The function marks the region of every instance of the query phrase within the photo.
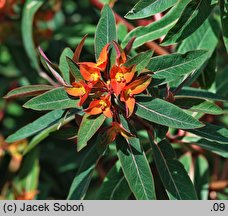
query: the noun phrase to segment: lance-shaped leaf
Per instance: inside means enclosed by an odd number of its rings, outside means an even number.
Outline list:
[[[25,97],[34,96],[41,94],[52,89],[53,87],[54,86],[44,85],[27,85],[29,86],[24,86],[14,89],[7,93],[8,94],[4,96],[5,99],[9,99]]]
[[[199,199],[202,200],[206,200],[208,199],[209,187],[209,165],[207,160],[203,155],[199,155],[195,160],[194,163],[195,167],[194,180],[194,185]]]
[[[152,80],[153,85],[160,84],[158,85],[163,84],[179,78],[180,77],[187,74],[200,67],[207,58],[207,51],[203,50],[193,50],[195,51],[190,51],[184,54],[174,54],[156,57],[152,58],[147,66],[147,69],[153,72],[153,82]]]
[[[228,144],[228,129],[227,129],[223,127],[211,124],[205,123],[205,125],[204,127],[187,130],[189,132],[206,139],[209,140],[221,143],[225,143]]]
[[[78,67],[75,62],[71,59],[67,57],[66,58],[67,62],[70,69],[70,72],[75,79],[76,81],[83,80],[83,78]]]
[[[64,112],[63,110],[54,110],[42,116],[33,122],[23,127],[17,131],[13,134],[9,136],[6,140],[6,142],[12,142],[26,138],[37,133],[51,125],[54,124],[59,121],[62,116]]]
[[[216,101],[221,101],[223,102],[228,101],[227,98],[224,97],[220,95],[210,92],[206,90],[194,88],[188,87],[184,87],[182,90],[175,95],[175,98],[191,98],[206,99]]]
[[[57,65],[53,64],[47,57],[41,48],[40,46],[39,48],[38,48],[41,55],[44,61],[42,62],[45,63],[48,68],[53,75],[59,83],[60,84],[64,86],[68,85],[67,84],[61,76],[60,74],[62,74],[62,73]]]
[[[131,193],[131,191],[125,178],[123,174],[123,172],[121,168],[120,161],[117,161],[115,165],[112,168],[107,174],[103,181],[103,182],[98,192],[98,194],[96,198],[98,200],[123,200],[128,199]]]
[[[208,51],[208,59],[211,57],[217,46],[220,33],[220,27],[219,20],[211,16],[196,30],[196,31],[187,38],[184,40],[182,42],[178,48],[177,52],[185,53],[185,52],[196,49],[204,49]],[[210,62],[207,60],[200,68],[196,70],[190,75],[191,77],[186,83],[185,85],[190,86],[199,76],[202,72],[206,65],[209,65]],[[180,84],[187,77],[184,77],[181,79],[173,82],[170,86],[176,86]],[[208,82],[208,80],[205,81]]]
[[[140,46],[149,41],[157,39],[166,34],[174,25],[177,21],[186,5],[188,4],[190,0],[181,0],[183,1],[178,1],[176,5],[169,10],[161,19],[150,24],[146,26],[140,26],[129,32],[122,42],[122,46],[125,47],[130,40],[134,37],[136,37],[136,38],[133,44],[133,48],[136,48]]]
[[[73,56],[73,51],[69,48],[65,48],[62,53],[60,57],[59,64],[59,68],[62,73],[63,78],[66,82],[67,83],[69,84],[70,83],[70,79],[69,66],[66,58],[69,57],[67,58],[72,58]]]
[[[153,15],[164,11],[173,6],[177,1],[178,0],[140,0],[125,16],[125,18],[130,19],[136,19],[145,18]]]
[[[161,179],[170,199],[175,200],[193,200],[197,199],[197,196],[193,185],[184,167],[176,158],[175,152],[168,141],[164,140],[156,144],[151,139],[151,144],[153,152],[154,159]]]
[[[43,94],[33,98],[24,104],[23,107],[28,108],[35,110],[52,110],[59,109],[76,108],[79,100],[77,99],[72,99],[66,92],[63,87],[59,87],[59,88],[54,89]]]
[[[193,0],[187,5],[178,21],[172,29],[171,28],[163,41],[163,45],[168,45],[177,42],[181,41],[186,38],[199,28],[204,22],[210,14],[213,9],[216,5],[214,0]]]
[[[35,14],[45,1],[43,0],[27,0],[25,3],[24,8],[23,6],[22,21],[21,26],[23,43],[26,51],[34,66],[36,70],[40,70],[39,64],[36,51],[35,49],[35,45],[33,39],[33,22]]]
[[[94,146],[90,147],[89,151],[87,153],[84,158],[78,171],[72,183],[67,199],[74,200],[80,200],[84,198],[85,196],[91,180],[92,176],[93,173],[97,163],[99,160],[101,156],[97,151],[96,148],[95,144]]]
[[[222,25],[223,37],[224,43],[226,47],[228,53],[228,27],[227,29],[228,23],[228,0],[220,0],[219,3],[220,3],[220,7],[221,21]]]
[[[92,116],[87,114],[86,113],[83,117],[82,121],[79,128],[77,142],[77,151],[79,151],[84,148],[87,144],[87,143],[93,136],[101,126],[104,122],[106,118],[105,115],[101,114],[96,116]]]
[[[39,177],[39,170],[40,172],[39,165],[39,150],[37,149],[32,149],[34,150],[24,157],[22,165],[19,172],[17,174],[16,178],[14,178],[13,183],[12,181],[13,186],[16,190],[16,194],[18,195],[17,199],[25,199],[26,195],[30,197],[30,199],[35,199],[36,194],[38,193]]]
[[[146,68],[150,60],[153,53],[151,50],[147,50],[149,51],[139,53],[139,54],[130,59],[124,64],[126,67],[130,67],[131,66],[136,65],[136,71],[139,73],[144,69]]]
[[[116,31],[116,24],[114,16],[112,11],[108,5],[105,5],[102,10],[101,13],[101,17],[97,25],[96,31],[95,34],[95,55],[97,60],[104,46],[114,40],[115,41],[117,40]]]
[[[141,96],[137,96],[139,97],[136,97],[137,104],[136,115],[137,115],[149,121],[153,122],[170,127],[177,128],[194,128],[201,127],[204,125],[203,124],[194,118],[183,111],[178,107],[168,102],[158,98],[147,97]]]
[[[28,145],[25,149],[23,153],[24,155],[28,153],[33,149],[40,143],[50,135],[50,133],[51,133],[58,130],[60,126],[61,123],[61,126],[62,126],[68,123],[74,119],[75,119],[75,112],[74,110],[71,114],[70,112],[68,116],[63,116],[60,120],[55,122],[56,123],[51,124],[47,127],[41,131],[35,136],[32,138]],[[62,123],[61,121],[63,119]]]
[[[156,199],[154,184],[153,177],[147,159],[143,150],[141,146],[138,138],[125,138],[119,135],[116,140],[117,152],[118,157],[120,161],[123,172],[131,190],[136,198],[136,199],[141,200],[149,200]],[[133,133],[135,132],[134,128],[121,116],[121,122],[126,129]]]
[[[189,111],[198,112],[206,113],[211,114],[218,115],[223,114],[223,110],[220,107],[213,103],[202,99],[192,98],[180,98],[175,100],[174,104],[184,109],[188,109]]]
[[[194,141],[191,143],[190,144],[199,146],[204,149],[219,155],[223,157],[228,158],[228,144],[226,143],[217,142],[213,141],[210,141],[206,139],[200,139],[196,141]]]

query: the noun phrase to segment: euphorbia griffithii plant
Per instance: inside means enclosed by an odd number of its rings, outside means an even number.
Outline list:
[[[137,51],[152,47],[150,40],[161,38],[168,32],[163,33],[163,28],[157,29],[156,25],[141,27],[132,30],[123,38],[117,35],[115,17],[109,6],[104,6],[95,33],[95,61],[80,60],[85,59],[83,47],[86,37],[81,40],[74,52],[68,47],[61,53],[59,66],[51,62],[39,47],[44,68],[50,71],[55,80],[46,79],[53,85],[39,85],[27,86],[13,90],[6,95],[7,99],[25,96],[35,96],[24,104],[25,108],[41,111],[50,111],[32,123],[24,127],[7,138],[6,142],[14,142],[36,134],[24,151],[25,155],[31,153],[40,141],[47,137],[50,133],[67,130],[64,136],[74,141],[75,153],[80,159],[76,167],[77,171],[68,195],[68,199],[80,199],[87,198],[87,191],[95,170],[97,170],[102,183],[95,195],[95,199],[126,199],[130,198],[141,199],[202,199],[205,193],[198,188],[205,189],[205,177],[202,172],[208,164],[205,157],[207,151],[227,157],[228,134],[227,129],[203,121],[204,114],[221,115],[223,110],[212,101],[225,101],[224,97],[212,92],[192,87],[196,85],[196,80],[214,55],[214,50],[206,49],[200,39],[197,45],[196,39],[200,33],[193,34],[192,39],[189,43],[186,34],[187,23],[180,31],[180,24],[185,23],[187,15],[192,9],[195,16],[189,16],[189,20],[198,15],[195,11],[202,7],[201,3],[187,6],[188,2],[183,0],[172,3],[159,7],[162,12],[173,6],[175,8],[167,13],[178,16],[176,9],[183,10],[180,20],[166,36],[163,42],[168,45],[173,42],[185,39],[178,48],[179,53],[169,54],[167,49],[154,46],[156,54],[168,54],[159,56],[153,56],[153,50],[149,49],[143,53]],[[125,16],[134,19],[152,16],[150,10],[146,10],[142,0],[137,7]],[[205,21],[203,31],[211,28],[209,22]],[[164,29],[171,28],[174,24],[175,17]],[[166,19],[165,14],[160,13],[159,17]],[[205,73],[212,71],[210,64]],[[179,145],[175,152],[172,144]],[[36,191],[34,187],[30,192],[34,195]],[[203,180],[202,186],[197,180]],[[185,11],[184,6],[191,8]],[[139,49],[135,49],[142,45],[146,45]],[[195,49],[202,46],[203,50]],[[69,128],[72,134],[67,134]],[[183,163],[187,163],[184,169]],[[152,3],[151,8],[155,9]]]

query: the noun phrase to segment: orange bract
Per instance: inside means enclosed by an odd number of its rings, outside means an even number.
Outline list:
[[[80,81],[78,82],[74,82],[72,83],[72,87],[65,87],[65,90],[69,95],[77,97],[80,97],[80,100],[78,105],[81,106],[82,106],[85,101],[87,98],[91,90],[91,89],[84,81]]]
[[[112,116],[111,106],[110,95],[107,94],[107,95],[100,97],[100,99],[96,99],[91,102],[89,106],[85,111],[87,113],[91,115],[96,115],[102,113],[106,116],[106,117],[111,118]]]
[[[124,66],[115,66],[115,65],[111,68],[110,75],[111,81],[111,85],[116,96],[118,96],[122,90],[126,85],[128,83],[133,79],[135,72],[135,66],[130,67],[128,68]]]
[[[133,113],[135,104],[135,100],[134,95],[142,93],[148,86],[150,83],[152,79],[151,77],[146,75],[147,76],[143,76],[135,80],[131,83],[129,85],[125,86],[121,94],[120,100],[124,102],[125,102],[127,114],[128,118]]]

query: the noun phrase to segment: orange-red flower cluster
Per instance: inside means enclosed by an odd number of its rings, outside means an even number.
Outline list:
[[[89,103],[88,107],[84,111],[91,115],[95,115],[103,113],[106,117],[111,118],[116,110],[116,106],[114,98],[121,101],[125,103],[127,117],[131,116],[134,110],[135,104],[135,100],[134,96],[143,92],[147,88],[151,81],[151,77],[147,75],[140,76],[136,77],[136,67],[137,66],[133,65],[129,67],[125,66],[127,59],[125,52],[123,51],[117,43],[113,42],[116,52],[116,59],[115,64],[110,67],[109,64],[109,50],[110,44],[108,44],[103,48],[97,61],[98,62],[77,62],[78,67],[79,65],[80,72],[84,80],[78,80],[72,83],[70,87],[65,87],[66,92],[70,95],[76,97],[80,98],[79,104],[77,105],[82,106],[88,99]]]

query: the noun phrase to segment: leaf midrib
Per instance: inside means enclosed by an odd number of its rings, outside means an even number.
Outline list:
[[[160,153],[161,157],[162,158],[164,163],[169,175],[171,180],[173,183],[173,185],[178,195],[179,199],[183,199],[182,198],[177,187],[173,178],[172,179],[172,175],[169,169],[169,167],[165,158],[163,154],[158,145],[155,144],[153,145],[157,145],[156,146]]]
[[[164,117],[173,121],[175,121],[181,123],[183,125],[189,125],[196,126],[194,124],[188,123],[187,124],[182,121],[181,121],[177,119],[172,118],[168,116],[166,116],[153,110],[149,109],[141,104],[137,103],[137,105],[143,107],[141,108],[148,110],[146,111],[152,112],[159,115],[160,116]]]
[[[131,146],[128,139],[126,139],[129,149],[130,150],[132,159],[135,165],[136,171],[138,175],[140,181],[145,195],[148,200],[149,200],[147,193],[145,189],[145,187],[140,174],[137,163],[134,156]]]

